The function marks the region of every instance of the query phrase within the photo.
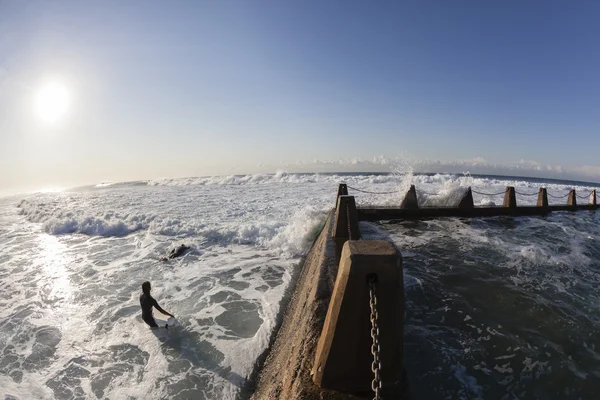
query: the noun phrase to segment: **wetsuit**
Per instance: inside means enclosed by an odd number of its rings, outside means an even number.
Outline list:
[[[171,259],[178,257],[184,254],[190,247],[184,245],[180,245],[177,249],[173,249],[169,255],[168,258]]]
[[[142,319],[151,327],[158,327],[153,317],[152,311],[152,307],[158,307],[158,304],[154,298],[148,293],[142,293],[140,297],[140,303],[142,310]]]

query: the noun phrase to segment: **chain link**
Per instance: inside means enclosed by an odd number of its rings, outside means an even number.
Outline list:
[[[347,188],[360,192],[364,193],[373,194],[391,194],[398,193],[398,191],[382,192],[377,192],[360,189],[347,185]],[[488,193],[477,191],[472,189],[472,193],[484,196],[498,196],[506,193],[506,190],[501,192],[495,193]],[[515,193],[520,195],[527,196],[535,196],[540,193],[525,193],[519,192],[515,190]],[[568,193],[562,196],[555,196],[547,192],[548,197],[554,198],[558,199],[567,197]],[[436,196],[440,193],[430,193],[422,191],[419,191],[420,193],[431,196]],[[590,194],[582,196],[577,195],[577,197],[583,198],[589,196]]]
[[[584,195],[577,194],[577,191],[576,193],[576,197],[578,198],[585,199],[590,197],[592,193],[592,191],[590,191],[586,194],[582,194]]]
[[[535,196],[539,195],[539,191],[538,193],[529,193],[519,192],[515,190],[515,193],[520,195],[527,196]]]
[[[372,390],[375,395],[373,400],[380,400],[380,392],[382,387],[381,372],[380,348],[379,333],[378,318],[376,290],[376,276],[372,276],[368,278],[370,301],[370,310],[371,332],[372,342],[371,351],[373,358],[371,369],[374,375],[374,379],[372,381]]]
[[[570,193],[564,194],[566,195],[556,196],[549,193],[547,193],[548,196],[552,198],[558,199],[565,198],[568,196],[569,196]]]
[[[490,193],[480,192],[472,189],[472,193],[474,193],[485,196],[496,196],[501,195],[506,193],[506,190],[503,191],[498,193]]]
[[[351,222],[350,213],[350,209],[349,204],[350,203],[346,202],[346,212],[347,218],[348,236],[348,240],[351,240],[352,238]]]
[[[398,193],[398,190],[394,191],[384,192],[379,192],[369,191],[352,187],[348,185],[347,184],[347,188],[350,189],[360,192],[364,193],[373,194],[391,194]]]

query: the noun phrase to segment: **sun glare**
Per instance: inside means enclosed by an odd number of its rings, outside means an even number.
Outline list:
[[[55,123],[62,119],[68,110],[69,104],[69,95],[65,87],[61,84],[57,82],[50,82],[42,86],[35,97],[35,110],[38,116],[44,121],[50,123]]]

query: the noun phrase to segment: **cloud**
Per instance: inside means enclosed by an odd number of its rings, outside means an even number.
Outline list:
[[[541,168],[541,164],[538,162],[533,160],[529,160],[521,159],[518,164],[520,165],[527,166],[533,168]]]
[[[474,158],[458,160],[458,163],[462,163],[467,165],[469,164],[473,165],[477,165],[486,164],[487,162],[485,158],[481,157],[476,157]]]

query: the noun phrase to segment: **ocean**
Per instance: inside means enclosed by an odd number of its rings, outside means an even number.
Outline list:
[[[397,206],[411,183],[416,185],[421,205],[455,205],[468,185],[480,193],[500,193],[507,185],[516,186],[518,204],[535,204],[538,186],[548,187],[551,205],[567,202],[563,196],[573,187],[583,194],[596,186],[592,184],[509,177],[438,174],[289,174],[282,172],[275,174],[172,179],[121,183],[105,183],[58,192],[26,194],[0,198],[0,395],[7,399],[233,399],[246,397],[245,382],[268,345],[295,273],[334,204],[339,182],[346,182],[359,205]],[[571,399],[593,399],[600,384],[600,219],[595,212],[557,212],[545,217],[466,219],[453,218],[397,223],[360,223],[365,239],[391,239],[403,254],[406,302],[404,346],[405,364],[414,398],[421,399]],[[176,316],[181,325],[156,332],[142,322],[139,301],[142,281],[152,282],[152,293],[162,307]],[[183,243],[192,249],[179,259],[160,261],[170,250]],[[501,204],[503,195],[490,196],[473,193],[476,205]],[[357,193],[352,188],[389,194]]]

